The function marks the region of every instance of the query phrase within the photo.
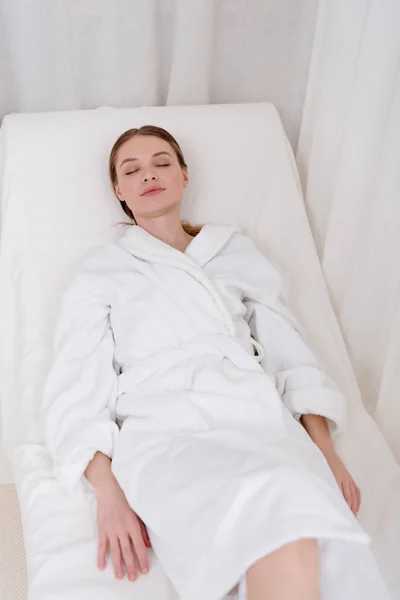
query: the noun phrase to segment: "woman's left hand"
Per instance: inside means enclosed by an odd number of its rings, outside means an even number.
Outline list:
[[[327,456],[326,459],[347,503],[355,516],[358,512],[361,504],[361,492],[347,469],[337,454],[334,452]]]

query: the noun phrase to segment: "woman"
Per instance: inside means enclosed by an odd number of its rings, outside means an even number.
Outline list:
[[[115,143],[110,156],[110,175],[114,190],[132,224],[118,242],[97,250],[84,259],[64,299],[56,336],[55,357],[45,390],[46,435],[57,477],[68,490],[96,494],[99,532],[98,566],[102,570],[109,550],[117,578],[137,579],[137,562],[142,573],[148,572],[146,548],[150,544],[183,600],[219,600],[238,584],[247,585],[248,600],[306,600],[386,597],[372,559],[362,582],[354,569],[369,540],[354,518],[360,506],[360,491],[335,451],[329,433],[344,427],[344,400],[299,335],[297,324],[283,302],[281,275],[268,259],[256,250],[251,241],[234,228],[208,225],[198,228],[180,221],[181,196],[189,181],[186,163],[177,141],[162,128],[147,126],[125,132]]]

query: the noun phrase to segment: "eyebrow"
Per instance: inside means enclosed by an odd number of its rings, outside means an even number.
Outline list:
[[[169,156],[172,157],[172,155],[166,151],[160,151],[158,152],[153,154],[152,157],[156,157],[164,154]],[[139,159],[135,158],[126,158],[121,162],[120,167],[121,167],[127,162],[133,161],[137,161]]]

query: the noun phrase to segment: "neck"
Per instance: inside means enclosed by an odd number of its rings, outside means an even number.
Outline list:
[[[192,237],[184,231],[179,214],[177,215],[168,214],[150,218],[139,219],[136,224],[158,239],[180,251],[184,251],[190,242]]]

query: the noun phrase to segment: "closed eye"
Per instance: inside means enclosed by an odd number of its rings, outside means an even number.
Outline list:
[[[167,164],[160,164],[154,165],[158,168],[163,167],[169,167],[170,165],[170,163],[165,163]],[[136,169],[125,173],[127,175],[131,175],[137,173],[139,170],[139,168]]]

